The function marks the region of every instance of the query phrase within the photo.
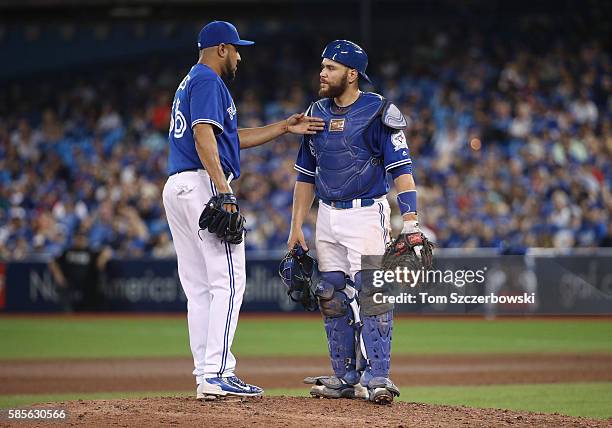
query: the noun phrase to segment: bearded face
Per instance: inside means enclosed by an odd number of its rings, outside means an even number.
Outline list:
[[[321,82],[318,94],[320,97],[333,98],[340,96],[348,87],[348,70],[345,70],[345,73],[341,76],[340,76],[338,81],[334,82],[328,81],[325,83]]]
[[[341,64],[326,58],[323,61],[321,65],[320,80],[319,96],[329,98],[334,98],[340,96],[349,86],[348,80],[350,69],[347,67]]]
[[[223,67],[223,77],[227,80],[234,80],[236,76],[237,67],[241,59],[240,55],[236,48],[232,44],[227,44],[226,46],[228,53],[224,60]]]
[[[233,64],[231,59],[229,55],[225,60],[224,67],[224,75],[227,80],[234,80],[236,76],[237,67]]]

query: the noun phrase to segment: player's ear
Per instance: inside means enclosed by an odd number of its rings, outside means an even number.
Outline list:
[[[217,46],[217,52],[220,57],[223,58],[226,56],[228,50],[225,44],[223,43],[222,43]]]
[[[348,80],[348,82],[352,84],[353,82],[357,81],[358,77],[358,73],[356,69],[349,69]]]

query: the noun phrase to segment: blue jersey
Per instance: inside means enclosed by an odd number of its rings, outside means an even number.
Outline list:
[[[171,119],[169,135],[169,152],[168,171],[169,175],[187,170],[204,168],[197,153],[193,132],[193,127],[198,124],[205,123],[211,124],[215,133],[221,166],[226,175],[232,174],[235,179],[240,176],[240,148],[237,123],[237,111],[230,93],[222,79],[208,66],[198,63],[190,71],[180,84],[176,92],[172,107]]]
[[[344,118],[353,109],[366,110],[365,105],[369,102],[375,110],[377,105],[382,105],[384,99],[377,94],[362,93],[358,100],[347,108],[338,108],[332,100],[323,100],[316,103],[307,113],[320,116],[316,107],[325,109],[333,119],[324,125],[326,130],[314,136],[303,136],[295,167],[298,172],[298,181],[314,183],[317,197],[332,200],[346,200],[360,198],[372,198],[382,196],[388,192],[389,186],[386,173],[408,172],[412,162],[404,133],[401,129],[392,128],[384,124],[380,111],[364,130],[361,136],[345,137],[351,138],[350,147],[346,150],[331,152],[335,158],[327,161],[337,166],[339,178],[343,172],[351,172],[347,165],[351,162],[359,162],[355,153],[360,153],[362,148],[366,151],[363,157],[374,165],[380,163],[380,173],[376,169],[369,174],[367,179],[354,180],[354,176],[349,178],[346,185],[342,184],[344,180],[340,178],[339,191],[332,192],[325,182],[326,178],[322,175],[317,159],[324,161],[331,153],[318,154],[317,149],[321,144],[329,146],[325,141],[333,134],[340,136],[348,132],[344,127]],[[319,177],[319,183],[317,186],[315,177]],[[341,128],[336,124],[341,123]],[[380,103],[376,104],[378,98]],[[363,170],[358,166],[358,170]]]

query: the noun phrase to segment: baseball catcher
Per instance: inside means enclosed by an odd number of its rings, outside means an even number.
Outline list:
[[[302,227],[315,198],[319,199],[316,229],[317,262],[320,273],[315,293],[327,336],[332,375],[309,377],[304,381],[311,386],[310,394],[317,397],[334,398],[359,398],[382,404],[390,404],[400,391],[390,378],[394,304],[369,299],[369,268],[361,259],[366,256],[384,256],[387,266],[431,267],[431,245],[419,230],[417,216],[417,190],[412,174],[412,160],[404,131],[409,125],[398,107],[381,95],[359,90],[359,81],[371,82],[366,72],[368,60],[365,50],[351,41],[335,40],[327,45],[322,54],[319,94],[322,98],[311,104],[306,115],[324,119],[325,129],[317,134],[303,137],[295,166],[298,174],[295,185],[291,229],[287,245],[290,250],[296,244],[307,250]],[[389,190],[389,174],[398,192],[397,198],[404,225],[401,235],[390,244],[390,206],[386,197]]]
[[[211,197],[200,216],[199,221],[200,230],[207,230],[223,241],[232,244],[240,244],[243,240],[245,230],[244,226],[245,220],[241,214],[234,194],[228,193],[221,193]]]

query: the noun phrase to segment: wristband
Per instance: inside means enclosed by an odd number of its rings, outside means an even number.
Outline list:
[[[415,190],[403,191],[405,192],[398,193],[397,198],[398,205],[400,209],[401,214],[404,215],[410,213],[416,214],[417,210],[417,191]]]

